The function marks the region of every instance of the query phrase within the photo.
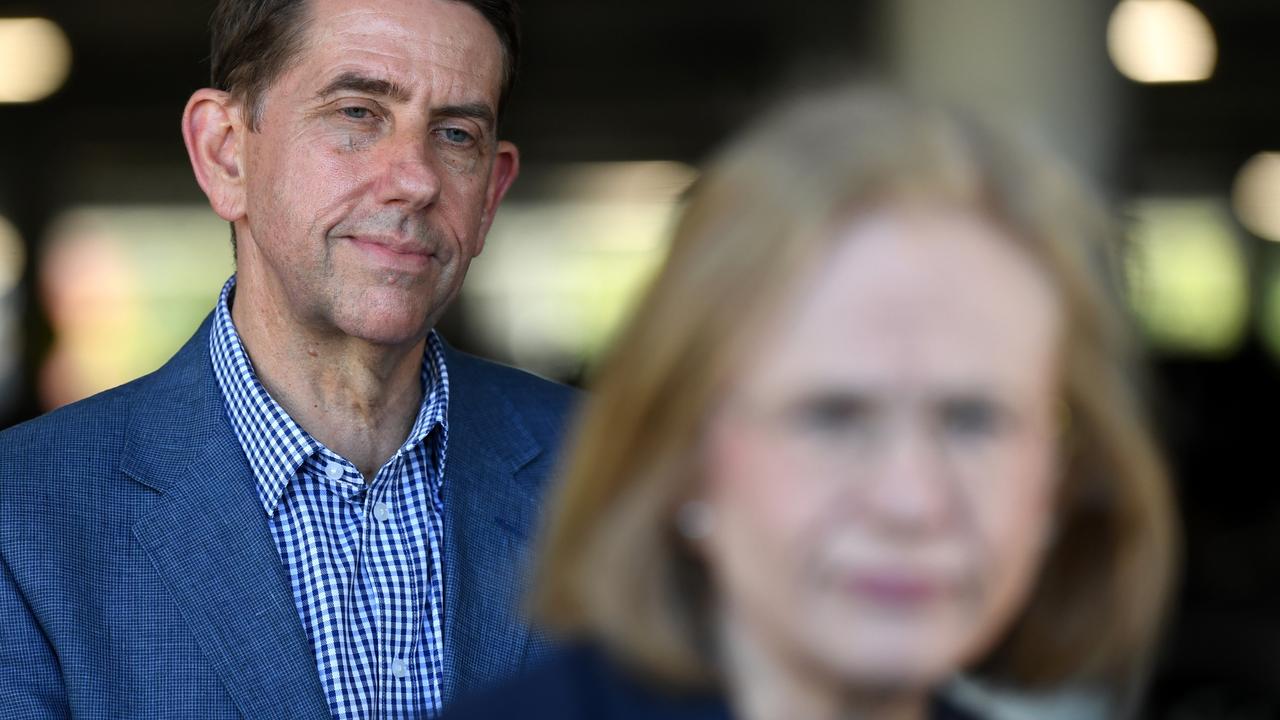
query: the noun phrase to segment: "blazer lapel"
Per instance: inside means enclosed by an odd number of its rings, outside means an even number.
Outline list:
[[[464,692],[515,672],[523,662],[530,634],[518,611],[522,598],[527,546],[537,526],[539,482],[518,472],[541,454],[541,447],[526,428],[517,409],[484,376],[484,368],[478,361],[450,350],[446,356],[450,375],[449,439],[444,484],[444,570],[446,633],[445,698],[449,700]]]
[[[163,494],[154,510],[136,523],[133,532],[180,609],[203,652],[215,668],[241,713],[248,717],[328,717],[329,710],[308,640],[294,605],[288,578],[280,561],[256,491],[254,477],[226,416],[208,355],[208,321],[159,375],[151,390],[138,399],[122,466],[126,473]]]

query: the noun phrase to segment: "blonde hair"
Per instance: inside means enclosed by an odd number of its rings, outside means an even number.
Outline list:
[[[823,93],[789,103],[762,120],[719,155],[693,189],[664,266],[598,372],[544,535],[532,603],[535,618],[551,630],[601,641],[615,657],[647,676],[682,685],[716,682],[707,635],[705,571],[673,528],[676,506],[696,482],[695,458],[704,422],[741,358],[741,350],[804,270],[834,243],[833,223],[861,208],[909,196],[972,207],[1003,223],[1053,281],[1066,315],[1062,387],[1070,422],[1056,521],[1057,533],[1029,603],[977,671],[988,677],[1027,689],[1083,680],[1130,688],[1145,664],[1161,621],[1176,554],[1176,528],[1166,472],[1135,398],[1134,347],[1108,274],[1116,246],[1112,223],[1060,166],[981,123],[882,91],[863,89]]]

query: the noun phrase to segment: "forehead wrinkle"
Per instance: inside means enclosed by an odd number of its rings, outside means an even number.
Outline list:
[[[432,56],[433,63],[455,71],[479,75],[476,58],[489,55],[477,52],[480,38],[475,33],[462,30],[445,31],[437,25],[434,33],[427,37],[419,37],[414,27],[418,20],[399,15],[389,16],[388,11],[364,8],[351,10],[333,17],[326,25],[330,26],[322,39],[340,41],[350,37],[353,49],[372,52],[370,38],[377,43],[389,42],[400,43],[406,59],[421,54]],[[362,15],[379,17],[364,22],[357,18]],[[490,30],[486,22],[479,18],[484,30]],[[451,59],[444,63],[439,56],[446,56]],[[435,48],[437,52],[428,52],[424,48]],[[501,44],[495,40],[501,55]]]
[[[389,95],[402,102],[409,102],[418,97],[424,89],[451,100],[441,100],[442,104],[465,106],[483,105],[492,109],[498,91],[500,78],[495,75],[487,88],[483,88],[483,74],[472,64],[462,63],[466,53],[459,52],[456,65],[437,57],[427,61],[429,67],[424,71],[414,70],[415,60],[398,52],[375,49],[355,43],[345,43],[340,62],[325,72],[322,76],[332,78],[317,95],[323,97],[328,89],[357,89],[351,84],[334,88],[344,76],[360,77],[389,84]],[[486,94],[468,97],[478,87],[482,87]]]
[[[450,104],[471,104],[481,99],[495,109],[504,80],[504,49],[496,32],[484,17],[468,5],[451,2],[406,4],[389,1],[376,3],[381,7],[342,7],[351,0],[310,0],[309,25],[304,51],[322,67],[340,62],[363,69],[365,75],[376,69],[384,73],[387,79],[434,96],[433,100]],[[484,92],[484,97],[470,97],[458,90]],[[330,67],[320,82],[328,81],[335,73]]]

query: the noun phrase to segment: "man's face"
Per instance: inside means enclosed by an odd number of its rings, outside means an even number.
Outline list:
[[[515,171],[515,147],[497,141],[495,123],[502,76],[502,48],[495,32],[480,14],[465,4],[443,0],[310,0],[304,47],[263,96],[258,131],[243,135],[244,217],[237,223],[241,285],[255,284],[254,296],[277,307],[256,308],[256,312],[280,313],[314,331],[357,337],[380,344],[412,343],[422,338],[457,293],[471,259],[480,253],[492,214]]]

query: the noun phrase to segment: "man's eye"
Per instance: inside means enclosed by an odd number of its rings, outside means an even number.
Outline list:
[[[441,133],[447,142],[454,144],[462,145],[469,144],[473,139],[471,134],[466,131],[459,128],[442,128]]]
[[[350,119],[357,120],[363,120],[371,118],[373,114],[368,108],[357,106],[348,106],[340,109],[341,114]]]

